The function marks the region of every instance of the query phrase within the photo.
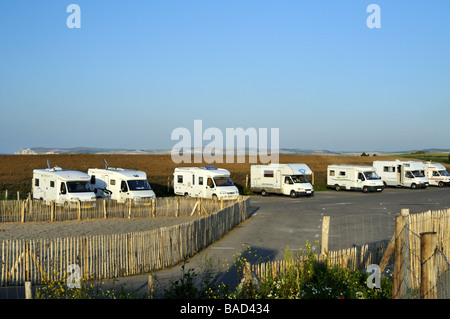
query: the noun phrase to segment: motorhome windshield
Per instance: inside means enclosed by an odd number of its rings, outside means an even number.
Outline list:
[[[234,186],[234,184],[230,177],[216,177],[214,179],[213,177],[216,186],[218,187],[229,186]]]
[[[131,180],[129,181],[128,182],[129,188],[131,191],[150,190],[151,190],[151,188],[149,184],[146,180]]]
[[[364,172],[364,177],[365,175],[366,179],[371,180],[377,180],[381,178],[375,173],[377,172]]]
[[[89,182],[87,181],[73,181],[71,182],[67,182],[67,188],[69,193],[89,192],[91,192],[91,186]]]
[[[424,177],[424,176],[420,171],[416,170],[415,171],[411,171],[411,172],[414,176],[415,177]]]
[[[291,177],[294,183],[308,183],[308,181],[306,177],[302,175],[292,175]]]
[[[439,172],[440,176],[450,176],[450,172],[449,174],[446,170],[442,170],[440,171]]]

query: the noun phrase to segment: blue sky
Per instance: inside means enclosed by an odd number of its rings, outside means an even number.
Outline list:
[[[225,128],[279,128],[281,148],[323,149],[349,151],[388,151],[430,148],[450,148],[450,40],[450,1],[390,1],[320,0],[316,1],[260,0],[123,1],[43,0],[39,1],[3,0],[0,4],[0,153],[11,153],[25,147],[73,147],[77,146],[138,149],[171,148],[177,141],[171,141],[171,131],[180,126],[193,131],[194,119],[203,120],[203,128],[216,127],[225,132]],[[371,29],[366,26],[367,6],[373,2],[381,8],[381,29]],[[81,29],[71,29],[66,26],[67,8],[72,3],[79,5],[81,12]]]

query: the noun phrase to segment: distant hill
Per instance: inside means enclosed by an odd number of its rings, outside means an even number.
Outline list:
[[[32,148],[21,149],[13,154],[20,155],[56,154],[86,154],[84,153],[93,154],[140,154],[144,155],[149,154],[149,155],[156,154],[171,154],[171,149],[120,149],[98,148],[83,147],[63,148],[32,147]],[[360,151],[335,151],[321,150],[299,149],[292,149],[284,148],[279,151],[279,155],[324,155],[347,156],[359,156],[363,153]],[[449,153],[450,149],[445,149],[431,148],[429,149],[390,152],[378,151],[369,151],[365,150],[364,152],[369,155],[384,155],[407,154],[413,153],[419,151],[425,153]],[[196,153],[193,149],[191,153]],[[235,153],[242,153],[238,151]]]

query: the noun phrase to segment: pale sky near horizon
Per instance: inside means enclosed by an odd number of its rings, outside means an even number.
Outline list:
[[[450,148],[450,1],[438,1],[262,0],[121,1],[51,0],[35,1],[5,0],[0,2],[0,153],[13,153],[21,148],[36,147],[95,147],[137,149],[172,148],[177,142],[170,139],[173,129],[183,127],[193,131],[194,120],[202,120],[203,130],[214,126],[225,132],[225,128],[279,128],[280,147],[339,151],[391,151],[430,148]],[[81,8],[81,28],[68,28],[66,21],[70,14],[66,9],[72,2]],[[381,28],[368,28],[366,21],[371,14],[365,10],[372,2],[380,7]]]

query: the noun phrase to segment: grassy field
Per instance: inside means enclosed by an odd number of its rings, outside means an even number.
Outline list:
[[[172,181],[174,168],[184,166],[197,166],[209,165],[205,163],[189,163],[175,164],[169,155],[104,155],[82,154],[65,154],[63,155],[0,155],[0,199],[4,196],[5,189],[10,193],[9,197],[16,196],[17,191],[21,192],[21,197],[25,198],[31,190],[33,169],[47,168],[47,158],[52,167],[58,166],[64,169],[71,169],[86,172],[90,168],[105,168],[104,159],[108,161],[110,167],[116,167],[141,170],[147,173],[149,181],[157,196],[167,196],[172,195],[167,185]],[[404,156],[389,157],[379,156],[316,156],[286,155],[280,157],[280,163],[305,163],[311,168],[315,175],[315,181],[314,185],[316,190],[324,190],[326,185],[326,169],[329,164],[372,165],[373,160],[393,160],[408,157]],[[250,168],[252,164],[248,163],[235,163],[213,164],[218,167],[227,169],[231,172],[233,180],[242,194],[251,194],[245,186],[246,176],[250,174]],[[415,154],[414,159],[426,160],[417,156],[422,154]],[[438,162],[447,163],[448,154],[446,159]]]
[[[445,163],[450,164],[450,157],[449,153],[426,153],[422,154],[407,154],[397,155],[397,157],[412,159],[417,159],[421,161],[425,161],[438,162],[443,164]]]

